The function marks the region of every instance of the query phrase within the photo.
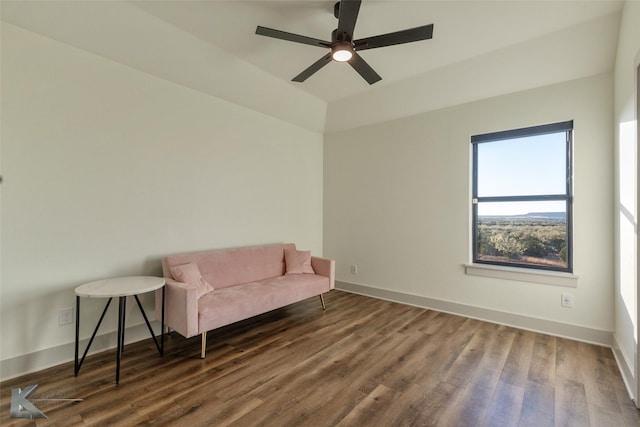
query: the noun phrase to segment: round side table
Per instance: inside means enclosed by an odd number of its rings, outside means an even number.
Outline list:
[[[116,383],[119,383],[120,364],[124,343],[126,296],[133,296],[142,314],[150,333],[161,356],[164,351],[164,332],[165,278],[151,276],[133,276],[104,279],[84,284],[75,288],[76,300],[76,318],[74,375],[77,376],[79,371],[113,298],[118,296],[119,300],[118,331],[117,343]],[[108,298],[106,305],[83,354],[79,360],[79,334],[80,312],[80,297],[93,298]],[[161,338],[159,344],[138,297],[141,294],[158,290],[162,287],[162,313]]]

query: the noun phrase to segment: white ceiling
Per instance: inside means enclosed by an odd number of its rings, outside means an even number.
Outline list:
[[[235,96],[210,80],[218,73],[232,74],[247,88],[274,99],[273,92],[258,90],[259,85],[276,86],[281,93],[300,92],[317,100],[325,106],[387,90],[405,82],[418,81],[453,66],[493,55],[517,46],[523,56],[540,54],[536,40],[554,40],[568,50],[588,52],[603,59],[591,62],[598,68],[613,66],[620,11],[624,2],[614,0],[519,0],[501,1],[363,0],[354,36],[360,38],[434,23],[434,38],[430,40],[364,51],[360,54],[384,79],[371,87],[347,64],[331,63],[303,83],[290,82],[292,78],[326,53],[322,48],[254,35],[257,25],[327,40],[338,22],[333,15],[333,1],[198,1],[178,0],[122,2],[89,0],[81,1],[16,1],[2,0],[2,20],[138,69],[201,91],[227,98]],[[256,101],[248,101],[250,108],[265,109]],[[603,71],[582,69],[581,74],[588,75]],[[210,56],[217,56],[215,61],[204,60]],[[593,36],[599,41],[595,47]]]
[[[356,39],[434,23],[434,36],[432,40],[365,51],[360,54],[384,79],[375,85],[388,84],[457,62],[552,33],[618,11],[622,4],[617,1],[539,1],[439,1],[363,0],[354,33]],[[210,1],[198,2],[178,1],[136,2],[138,7],[179,28],[220,47],[281,79],[289,80],[328,52],[324,49],[255,35],[255,27],[259,25],[330,41],[331,32],[338,25],[333,13],[334,1]],[[328,102],[368,90],[369,86],[350,66],[333,62],[303,83],[293,83],[311,94]]]

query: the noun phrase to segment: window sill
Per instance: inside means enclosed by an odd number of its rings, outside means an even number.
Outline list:
[[[552,285],[571,287],[577,287],[578,276],[574,274],[568,273],[511,267],[480,264],[465,264],[465,268],[466,274],[471,275],[511,280],[538,283]]]

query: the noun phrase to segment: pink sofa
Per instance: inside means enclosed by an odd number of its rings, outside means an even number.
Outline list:
[[[163,274],[166,279],[165,322],[168,327],[187,338],[198,335],[202,337],[201,358],[205,357],[207,331],[245,319],[315,296],[320,296],[322,308],[326,309],[322,294],[334,288],[335,260],[309,256],[309,252],[296,251],[295,244],[290,243],[219,250],[167,256],[162,261]],[[156,295],[156,318],[161,312],[161,290]]]

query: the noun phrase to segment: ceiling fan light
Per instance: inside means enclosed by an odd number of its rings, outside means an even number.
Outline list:
[[[349,43],[342,43],[335,45],[332,49],[332,58],[336,61],[341,62],[345,62],[351,59],[353,55],[352,49]]]

